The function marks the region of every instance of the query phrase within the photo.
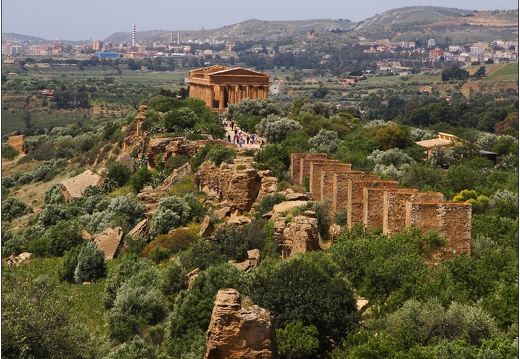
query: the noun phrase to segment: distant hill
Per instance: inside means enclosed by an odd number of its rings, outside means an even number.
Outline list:
[[[37,37],[31,36],[12,33],[2,33],[2,42],[17,41],[25,41],[35,43],[47,43],[50,41],[45,39]]]
[[[229,25],[216,29],[204,29],[193,31],[181,31],[181,39],[186,40],[205,39],[229,41],[245,41],[249,40],[256,41],[261,40],[272,41],[290,38],[314,30],[328,31],[337,29],[342,30],[352,29],[356,24],[348,20],[313,19],[309,20],[291,21],[264,21],[252,19],[235,24]],[[136,41],[165,41],[170,39],[172,31],[155,31],[137,31],[136,36]],[[103,41],[122,42],[127,42],[131,41],[131,32],[120,32],[111,35]],[[177,31],[174,31],[173,35],[176,40],[177,37]]]
[[[430,6],[412,6],[389,10],[356,23],[346,19],[317,19],[294,21],[273,21],[249,20],[215,29],[204,29],[192,31],[180,31],[181,41],[197,40],[244,41],[258,41],[262,40],[270,42],[283,40],[290,41],[301,41],[301,36],[314,32],[322,33],[331,32],[339,34],[348,33],[342,40],[341,35],[336,40],[343,41],[348,37],[350,41],[359,39],[368,40],[376,40],[384,38],[394,41],[423,41],[435,36],[436,40],[443,38],[450,41],[463,43],[479,41],[489,42],[497,39],[508,40],[518,40],[518,10],[495,11],[478,11]],[[142,31],[138,29],[136,36],[137,41],[158,41],[169,42],[172,36],[176,39],[178,34],[177,30],[152,30]],[[106,42],[131,42],[131,32],[116,32],[102,41]],[[2,34],[4,41],[20,40],[45,42],[46,40],[30,36],[13,34]]]

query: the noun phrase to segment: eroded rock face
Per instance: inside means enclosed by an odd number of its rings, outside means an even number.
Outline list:
[[[236,161],[237,163],[231,165],[224,163],[219,167],[215,166],[212,162],[204,162],[200,167],[197,173],[197,177],[200,184],[200,189],[210,195],[214,195],[221,201],[227,201],[230,207],[230,211],[237,215],[251,211],[254,205],[262,196],[275,190],[274,182],[271,171],[259,171],[251,167],[251,163]]]
[[[160,160],[165,163],[172,156],[184,155],[190,158],[194,156],[197,152],[199,147],[196,143],[190,141],[183,137],[170,138],[152,137],[149,142],[147,150],[148,166],[150,168],[155,168]]]
[[[183,178],[187,176],[192,174],[191,168],[189,163],[185,163],[185,164],[178,168],[172,171],[172,173],[164,180],[162,185],[161,185],[160,189],[164,191],[168,191],[172,189],[173,185]]]
[[[286,259],[299,253],[320,250],[319,240],[318,223],[316,215],[313,211],[305,211],[305,212],[290,219],[292,217],[278,217],[276,220],[274,225],[275,229],[274,237],[278,242],[282,249],[282,258]]]
[[[207,335],[207,347],[205,359],[221,359],[225,358],[234,359],[248,358],[263,359],[278,358],[275,339],[275,328],[273,319],[266,310],[256,305],[252,305],[244,308],[240,301],[240,294],[236,289],[220,289],[217,294]]]

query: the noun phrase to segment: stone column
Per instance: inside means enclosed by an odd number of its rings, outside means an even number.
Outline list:
[[[220,85],[219,88],[220,92],[219,97],[220,95],[219,102],[219,109],[222,110],[225,108],[225,102],[224,104],[225,98],[225,90],[224,86]]]

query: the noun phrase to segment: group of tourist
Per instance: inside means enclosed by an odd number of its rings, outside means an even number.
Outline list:
[[[259,140],[256,134],[249,135],[244,133],[232,120],[230,123],[231,131],[232,132],[228,132],[227,138],[228,142],[231,142],[238,147],[242,148],[243,144],[253,145]],[[262,148],[265,143],[263,140],[260,143],[260,148]],[[224,120],[222,124],[227,126],[227,121]],[[232,135],[233,132],[233,137]]]

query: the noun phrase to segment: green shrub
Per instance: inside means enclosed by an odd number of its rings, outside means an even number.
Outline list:
[[[6,176],[4,177],[2,177],[2,181],[1,183],[2,187],[9,188],[15,187],[16,183],[13,178]]]
[[[191,220],[192,216],[191,209],[187,202],[177,196],[170,196],[160,200],[158,208],[154,213],[151,220],[150,235],[153,238],[160,234],[165,234],[170,230],[187,224]]]
[[[153,262],[157,264],[169,259],[170,257],[170,251],[164,248],[160,247],[155,247],[149,251],[147,255],[148,260],[149,259]]]
[[[77,258],[78,262],[74,272],[74,278],[77,283],[88,282],[92,282],[105,276],[107,268],[106,266],[104,254],[94,242],[88,242],[81,250]]]
[[[20,185],[24,185],[32,182],[33,181],[33,177],[31,173],[23,173],[18,177],[17,182]]]
[[[145,167],[141,167],[143,168],[138,169],[130,178],[128,182],[129,184],[132,188],[135,193],[138,193],[152,180],[153,176],[151,172]]]
[[[277,192],[272,194],[268,194],[263,197],[262,198],[260,202],[255,208],[255,216],[258,218],[265,214],[266,213],[272,210],[274,205],[284,202],[286,200],[285,196]]]
[[[2,212],[2,220],[10,221],[14,219],[33,212],[32,208],[26,205],[25,203],[14,197],[8,197],[3,200],[1,208]]]
[[[78,256],[82,248],[81,244],[78,246],[74,247],[67,251],[65,251],[62,262],[58,270],[58,276],[61,281],[65,281],[71,283],[75,283],[74,276],[74,272],[77,266],[78,262]]]
[[[4,144],[3,143],[1,153],[2,151],[2,157],[8,159],[8,160],[12,160],[17,156],[19,155],[19,152],[12,146],[8,144]]]
[[[155,324],[162,320],[166,314],[166,309],[163,303],[163,296],[158,287],[158,279],[159,273],[157,269],[152,267],[142,269],[123,282],[118,289],[113,303],[113,307],[108,311],[108,325],[110,337],[120,342],[126,341],[138,333],[140,326],[150,324]]]
[[[50,254],[57,256],[62,256],[64,252],[82,243],[83,239],[81,235],[81,229],[79,223],[75,220],[63,220],[65,221],[60,221],[50,228],[45,234],[43,239],[48,241]]]
[[[45,192],[44,201],[46,205],[61,204],[65,203],[65,200],[62,193],[61,192],[59,183],[52,184],[54,185],[49,186]]]
[[[148,257],[151,252],[156,248],[162,248],[174,253],[177,252],[182,251],[188,248],[198,240],[198,236],[193,230],[185,228],[178,228],[167,234],[162,234],[158,236],[143,249],[142,256]]]
[[[171,295],[177,293],[184,288],[184,284],[186,272],[179,264],[173,261],[170,261],[167,267],[161,272],[160,281],[161,290],[164,295]]]
[[[315,357],[320,344],[318,338],[317,339],[318,331],[314,325],[304,326],[299,320],[298,322],[290,323],[284,328],[276,329],[276,339],[278,350],[282,358],[293,359],[306,358]]]
[[[129,168],[125,165],[119,162],[114,162],[109,166],[108,170],[107,179],[118,187],[124,186],[129,180],[132,174]]]

